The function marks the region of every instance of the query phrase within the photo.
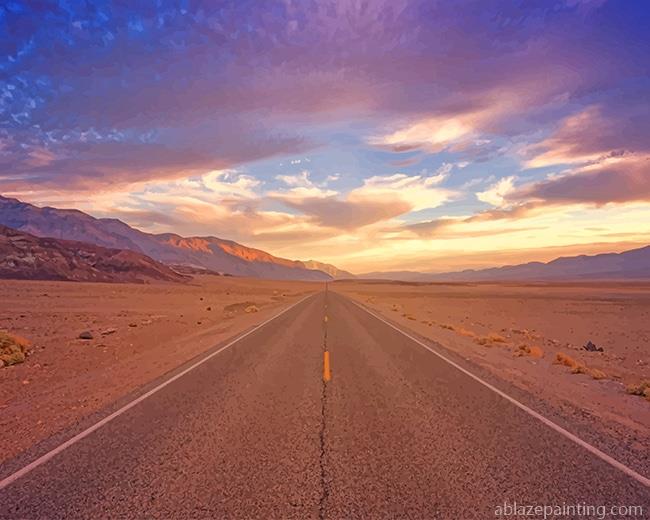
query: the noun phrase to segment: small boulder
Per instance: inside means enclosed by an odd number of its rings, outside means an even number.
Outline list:
[[[101,335],[104,336],[110,335],[115,333],[118,330],[114,328],[109,328],[101,332]]]
[[[91,340],[94,338],[93,334],[89,331],[84,331],[79,334],[78,338],[84,340]]]
[[[591,341],[588,341],[583,347],[584,350],[591,352],[603,352],[603,348],[596,345]]]

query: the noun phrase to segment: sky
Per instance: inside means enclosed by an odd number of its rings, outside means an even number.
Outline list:
[[[99,217],[115,217],[145,231],[225,237],[288,258],[329,262],[356,273],[392,270],[445,271],[553,258],[563,255],[623,250],[650,243],[650,5],[645,1],[566,0],[521,1],[287,0],[217,2],[199,2],[74,2],[3,2],[0,6],[0,194],[40,205],[77,208]]]

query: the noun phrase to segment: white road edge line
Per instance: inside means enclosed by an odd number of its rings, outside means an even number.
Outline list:
[[[318,293],[314,293],[303,298],[227,344],[216,351],[209,354],[186,369],[166,380],[154,388],[145,393],[99,421],[85,430],[77,434],[57,447],[46,453],[12,474],[0,481],[0,490],[5,488],[17,480],[23,477],[36,468],[47,462],[63,451],[91,434],[146,399],[222,352],[308,299]]]
[[[389,326],[414,342],[428,350],[435,355],[452,366],[494,392],[514,405],[541,422],[591,453],[607,463],[631,477],[643,485],[650,488],[650,479],[644,476],[585,441],[549,419],[512,397],[490,384],[416,338],[387,321],[382,317],[371,311],[351,298],[346,298],[351,302],[375,318]]]

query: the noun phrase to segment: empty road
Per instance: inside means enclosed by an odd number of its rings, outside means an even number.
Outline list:
[[[306,299],[113,418],[0,490],[0,518],[332,518],[494,518],[499,505],[506,503],[545,505],[644,505],[647,511],[650,499],[647,486],[572,441],[337,293],[321,292]],[[18,469],[5,467],[0,475],[2,480]],[[329,354],[329,370],[324,366],[325,352]]]

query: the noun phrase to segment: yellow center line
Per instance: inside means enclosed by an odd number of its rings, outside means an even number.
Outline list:
[[[323,375],[323,381],[328,383],[331,379],[330,358],[330,354],[328,350],[324,351]]]

